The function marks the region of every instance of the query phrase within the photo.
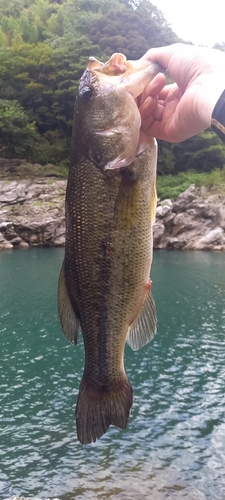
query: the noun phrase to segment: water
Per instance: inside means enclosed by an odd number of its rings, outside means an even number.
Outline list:
[[[135,353],[127,346],[125,356],[126,369],[134,389],[135,401],[127,431],[111,427],[105,436],[95,444],[83,446],[78,443],[75,430],[74,411],[83,364],[83,347],[81,338],[76,348],[68,343],[61,333],[56,307],[57,280],[63,256],[62,249],[32,250],[0,252],[0,374],[0,500],[12,495],[37,496],[43,499],[57,497],[61,500],[84,499],[143,500],[194,499],[225,500],[225,277],[224,254],[196,252],[155,252],[152,274],[153,288],[158,314],[158,333],[152,343]]]

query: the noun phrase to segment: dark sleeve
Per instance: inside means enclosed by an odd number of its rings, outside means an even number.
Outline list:
[[[220,97],[215,106],[212,114],[211,127],[214,132],[224,141],[225,141],[225,90],[224,90]]]

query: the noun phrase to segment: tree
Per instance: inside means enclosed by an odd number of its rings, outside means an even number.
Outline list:
[[[30,14],[29,16],[29,13],[25,11],[21,16],[20,21],[20,29],[22,38],[24,42],[29,43],[37,43],[38,41],[38,31],[37,27],[34,22],[34,20]]]
[[[174,170],[175,174],[181,171],[195,170],[198,172],[211,172],[214,168],[222,169],[225,164],[225,145],[218,137],[215,133],[210,130],[205,131],[181,143],[172,145],[175,158]]]
[[[37,161],[45,161],[58,162],[69,157],[69,152],[74,101],[79,79],[85,69],[88,57],[92,55],[103,61],[109,58],[113,52],[122,52],[130,59],[138,59],[151,47],[172,43],[179,40],[160,11],[150,1],[132,0],[0,0],[0,85],[2,132],[0,146],[8,154],[12,154],[11,149],[19,155],[25,154]],[[159,153],[158,170],[159,174],[175,173],[192,168],[209,171],[215,166],[221,169],[224,162],[224,146],[216,136],[210,132],[206,132],[181,144],[169,144],[159,140]],[[225,51],[223,43],[216,47]],[[21,136],[17,125],[20,118]],[[7,115],[9,122],[7,126],[6,119]]]
[[[28,158],[32,156],[32,152],[35,146],[35,142],[37,139],[37,133],[34,122],[31,123],[24,109],[20,105],[17,100],[6,100],[0,99],[0,154],[7,157],[14,157],[16,156],[21,157],[25,156]]]
[[[158,152],[157,171],[158,175],[162,175],[173,174],[174,172],[175,162],[176,158],[174,152],[174,145],[170,143],[159,140],[158,143]]]
[[[4,16],[11,17],[11,16],[15,19],[19,18],[22,10],[23,10],[26,5],[26,4],[25,0],[0,0],[0,13],[1,17]]]
[[[93,43],[98,44],[103,52],[108,56],[115,52],[123,52],[128,59],[139,59],[149,48],[178,41],[177,37],[169,27],[162,15],[152,4],[148,3],[148,8],[141,4],[139,8],[135,10],[131,8],[122,11],[110,12],[106,15],[92,22],[89,27],[89,37]],[[163,29],[161,29],[160,22],[162,17]]]

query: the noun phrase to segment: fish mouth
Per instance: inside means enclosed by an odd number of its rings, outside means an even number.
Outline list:
[[[128,166],[143,152],[152,144],[152,137],[148,137],[141,129],[141,115],[139,109],[141,102],[141,97],[146,87],[151,81],[162,69],[159,65],[142,58],[136,61],[128,60],[124,54],[118,53],[114,53],[105,64],[94,57],[90,57],[85,71],[80,81],[79,90],[79,94],[83,101],[87,101],[93,97],[102,97],[115,92],[115,96],[118,92],[124,93],[124,100],[122,106],[124,106],[123,113],[116,118],[113,125],[105,126],[96,130],[95,134],[99,136],[104,136],[109,140],[116,136],[121,144],[121,152],[112,160],[106,161],[104,170],[120,168]],[[127,114],[124,110],[127,109]]]
[[[166,72],[159,64],[151,62],[142,58],[138,60],[128,60],[124,54],[120,53],[114,53],[106,63],[102,63],[102,62],[93,57],[90,57],[86,68],[100,81],[102,81],[102,85],[108,90],[108,84],[110,87],[123,86],[132,96],[135,99],[141,96],[147,84],[160,72]]]
[[[142,95],[146,87],[153,78],[160,72],[166,73],[165,72],[164,68],[157,63],[153,63],[143,58],[134,61],[130,60],[127,60],[125,55],[120,53],[114,53],[105,64],[103,64],[96,60],[89,61],[90,66],[95,67],[99,73],[103,76],[104,80],[110,79],[111,84],[119,85],[130,93],[136,105],[137,111],[137,127],[136,132],[133,133],[132,144],[130,150],[126,152],[125,157],[116,164],[116,168],[119,167],[128,165],[133,160],[141,155],[148,148],[153,144],[153,138],[146,135],[141,127],[141,117],[139,109],[142,102]],[[115,161],[110,164],[106,165],[105,169],[115,168]],[[155,139],[154,142],[156,144]]]

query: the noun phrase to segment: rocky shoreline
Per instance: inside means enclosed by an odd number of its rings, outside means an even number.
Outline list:
[[[60,180],[51,180],[44,178],[33,181],[32,180],[10,181],[0,181],[0,249],[24,248],[33,247],[48,247],[63,246],[65,237],[65,227],[64,204],[65,197],[66,181]]]
[[[225,250],[225,194],[211,193],[204,188],[196,188],[195,185],[190,185],[188,189],[179,196],[175,202],[168,200],[163,201],[157,206],[156,221],[154,227],[154,248],[160,249],[199,250],[215,250],[220,251]]]
[[[65,215],[64,206],[66,186],[66,181],[51,177],[38,177],[22,179],[16,175],[10,176],[6,168],[2,170],[0,182],[0,249],[8,249],[38,247],[58,247],[64,245],[65,237]],[[192,184],[185,192],[180,195],[176,201],[166,200],[158,203],[154,233],[154,249],[201,250],[225,250],[225,194],[211,193],[204,188],[197,189]],[[7,166],[7,160],[4,160],[3,164]],[[28,165],[28,172],[32,166]]]

